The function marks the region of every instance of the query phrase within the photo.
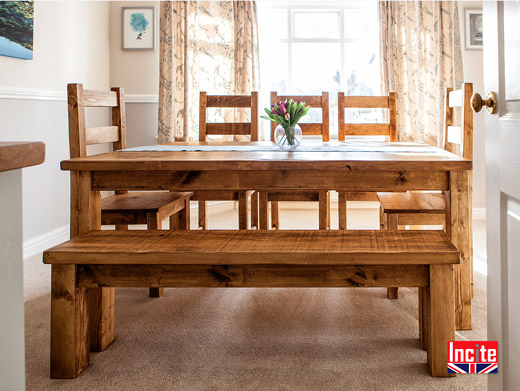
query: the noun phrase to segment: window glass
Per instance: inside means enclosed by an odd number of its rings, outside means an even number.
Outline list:
[[[321,38],[333,38],[337,39],[340,38],[340,13],[337,11],[321,12],[314,10],[295,10],[293,14],[294,38],[300,39]]]

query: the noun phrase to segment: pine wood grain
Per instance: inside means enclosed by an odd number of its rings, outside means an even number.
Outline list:
[[[453,265],[430,265],[430,279],[427,309],[428,324],[427,328],[429,335],[428,341],[427,359],[431,375],[437,377],[451,377],[456,375],[447,371],[447,349],[448,341],[455,340],[455,318],[453,295]]]
[[[44,254],[44,262],[51,264],[85,264],[102,262],[108,264],[226,264],[230,263],[251,264],[373,264],[390,263],[394,264],[459,263],[459,253],[442,231],[334,231],[319,231],[170,231],[93,231],[47,250]]]
[[[146,287],[150,286],[163,287],[273,287],[277,288],[286,287],[381,287],[392,285],[415,287],[425,287],[429,285],[428,265],[360,265],[356,266],[332,265],[214,265],[79,265],[78,286],[83,287],[111,286],[122,287]]]
[[[410,171],[388,171],[352,170],[345,168],[341,171],[326,171],[309,169],[295,170],[260,170],[253,172],[249,170],[238,170],[234,169],[219,171],[167,171],[163,170],[137,171],[122,171],[93,171],[93,189],[98,190],[162,190],[191,191],[196,189],[200,191],[219,190],[246,190],[255,189],[262,191],[313,190],[318,191],[326,189],[369,191],[416,190],[447,190],[449,186],[448,179],[448,173],[443,171],[435,171],[427,172],[418,170]]]
[[[40,164],[44,162],[45,158],[45,144],[42,142],[0,142],[0,172],[23,168]]]
[[[89,363],[89,349],[88,306],[89,295],[87,289],[78,287],[76,265],[55,265],[52,269],[51,308],[51,348],[50,357],[52,378],[75,378]]]
[[[440,193],[404,193],[380,192],[376,194],[386,214],[387,213],[408,213],[431,214],[444,214],[445,208],[444,195]]]

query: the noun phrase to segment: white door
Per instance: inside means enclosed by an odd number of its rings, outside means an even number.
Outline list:
[[[484,19],[484,83],[486,92],[491,91],[496,92],[497,102],[497,112],[493,115],[483,110],[486,117],[486,162],[487,196],[488,306],[488,340],[498,340],[499,352],[499,375],[489,375],[489,390],[520,390],[520,140],[520,1],[497,2],[483,1]]]

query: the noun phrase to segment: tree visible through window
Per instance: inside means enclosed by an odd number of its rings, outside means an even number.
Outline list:
[[[300,6],[294,2],[259,2],[260,56],[261,82],[261,98],[263,107],[269,105],[269,91],[276,91],[281,95],[320,95],[322,91],[329,91],[330,99],[330,134],[337,134],[337,93],[342,91],[347,95],[380,95],[379,33],[377,7],[377,2],[373,1],[332,3],[322,2],[302,2]],[[382,114],[374,109],[360,110],[346,110],[346,120],[353,122],[382,122]],[[310,122],[321,121],[321,109],[312,109],[304,120]]]

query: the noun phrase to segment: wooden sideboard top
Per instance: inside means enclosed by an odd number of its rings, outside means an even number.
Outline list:
[[[45,158],[45,144],[42,142],[0,142],[0,172],[23,168],[40,164],[44,162]]]

